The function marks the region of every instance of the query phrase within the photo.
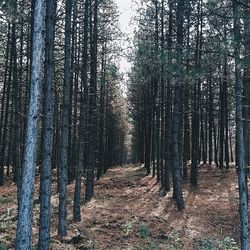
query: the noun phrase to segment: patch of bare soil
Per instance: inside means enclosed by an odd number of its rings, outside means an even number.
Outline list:
[[[100,180],[95,182],[95,198],[90,202],[82,205],[82,222],[74,224],[72,215],[74,184],[68,185],[68,225],[69,231],[68,236],[62,239],[57,236],[57,218],[58,196],[56,192],[56,173],[53,179],[51,249],[96,249],[100,250],[159,249],[185,249],[189,250],[208,249],[238,249],[239,231],[237,180],[235,171],[227,172],[221,172],[215,167],[204,165],[199,167],[199,186],[196,191],[191,189],[187,181],[183,186],[186,208],[183,212],[178,212],[171,192],[164,197],[159,196],[159,186],[154,178],[145,175],[144,169],[140,166],[131,165],[112,169]],[[0,188],[0,248],[6,246],[2,249],[14,249],[14,244],[17,214],[16,189],[14,185],[10,184]],[[33,239],[35,247],[38,239],[39,213],[38,195],[39,183],[37,180],[34,207]]]

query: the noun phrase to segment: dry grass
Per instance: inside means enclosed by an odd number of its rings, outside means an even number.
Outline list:
[[[151,176],[145,176],[145,171],[139,166],[129,166],[111,169],[103,178],[95,183],[95,198],[90,202],[82,206],[82,215],[83,219],[81,223],[74,224],[72,213],[74,184],[68,186],[68,211],[69,231],[68,236],[62,239],[58,239],[56,230],[57,222],[58,195],[56,193],[56,178],[53,179],[52,214],[52,232],[51,249],[96,249],[101,250],[114,249],[191,249],[223,249],[226,237],[239,241],[239,221],[237,207],[237,187],[235,170],[227,173],[221,172],[216,168],[209,166],[201,166],[199,170],[199,186],[197,190],[192,190],[189,186],[189,182],[185,183],[183,188],[185,198],[186,208],[182,213],[177,211],[171,192],[165,197],[159,197],[159,186]],[[15,235],[17,211],[16,196],[16,189],[14,185],[8,185],[0,188],[0,244],[8,246],[7,250],[13,248]],[[37,243],[39,219],[39,204],[34,203],[34,220],[33,235],[34,247]],[[39,182],[36,181],[36,201],[38,193]]]

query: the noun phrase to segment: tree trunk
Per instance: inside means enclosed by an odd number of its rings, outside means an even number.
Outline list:
[[[98,31],[98,0],[94,0],[93,15],[93,25],[92,23],[89,25],[93,26],[93,33],[91,39],[91,49],[90,53],[91,57],[90,68],[90,80],[89,103],[89,135],[88,140],[89,144],[88,144],[87,167],[86,187],[85,196],[85,200],[90,201],[94,194],[94,173],[96,157],[96,152],[95,154],[97,141],[96,134],[97,130],[96,117],[96,111],[97,106],[96,102],[97,88],[97,53]]]
[[[209,126],[208,130],[210,131],[208,133],[209,139],[208,138],[209,143],[209,165],[212,165],[213,157],[213,123],[214,116],[213,107],[213,99],[212,82],[212,70],[210,67],[209,76],[209,81],[208,79],[209,85],[209,115],[208,113]]]
[[[39,116],[40,106],[41,88],[43,77],[43,68],[44,34],[45,2],[42,0],[38,0],[35,2],[34,17],[33,44],[32,49],[32,58],[33,56],[32,64],[30,94],[29,105],[27,117],[27,123],[24,154],[23,163],[23,170],[20,191],[20,195],[18,213],[18,221],[16,235],[16,249],[24,250],[32,248],[32,217],[33,199],[35,175],[36,161],[37,143],[39,127]]]
[[[11,50],[13,54],[13,94],[14,108],[13,106],[14,113],[13,117],[14,117],[13,125],[14,135],[13,149],[12,158],[13,156],[12,166],[14,170],[15,181],[17,181],[17,191],[19,192],[19,180],[21,173],[21,169],[20,148],[20,114],[19,116],[20,110],[19,100],[20,86],[20,82],[18,81],[18,77],[17,56],[17,50],[16,41],[17,43],[16,34],[16,20],[13,20],[12,25],[12,39]],[[17,3],[15,0],[14,5],[14,10],[16,13],[17,9]]]
[[[171,149],[170,145],[171,137],[171,123],[172,125],[171,108],[172,100],[171,81],[170,72],[168,71],[167,83],[166,90],[166,98],[165,119],[165,165],[164,167],[166,171],[166,176],[165,187],[166,191],[170,191],[170,175],[171,155]],[[170,0],[168,1],[169,9],[169,14],[168,33],[167,48],[168,52],[168,56],[167,61],[168,59],[168,64],[171,65],[172,63],[172,45],[173,25],[173,2],[174,1]]]
[[[54,86],[54,49],[55,27],[55,23],[56,1],[51,0],[47,0],[46,13],[46,33],[45,56],[45,64],[44,87],[44,127],[43,134],[42,157],[43,155],[42,162],[40,180],[40,213],[39,236],[38,249],[49,249],[50,237],[50,227],[51,205],[50,198],[51,200],[51,184],[52,157],[54,126]]]
[[[68,170],[68,154],[69,134],[70,100],[70,91],[71,53],[70,54],[71,46],[71,16],[73,0],[67,0],[66,3],[65,29],[65,39],[64,70],[63,100],[62,114],[61,135],[60,155],[59,168],[59,218],[58,231],[58,235],[63,236],[67,235],[67,198]]]
[[[104,42],[102,50],[102,54],[101,73],[101,79],[100,98],[100,113],[99,126],[100,130],[99,135],[99,148],[98,153],[99,151],[98,158],[98,162],[97,179],[100,179],[103,174],[104,170],[104,153],[105,149],[104,136],[104,127],[105,121],[104,117],[105,113],[105,93],[106,73],[106,42]]]
[[[243,125],[244,133],[245,153],[245,159],[247,166],[250,166],[250,137],[249,133],[250,109],[250,26],[249,13],[250,13],[248,8],[245,9],[244,18],[244,30],[246,35],[245,36],[244,46],[245,50],[244,59],[245,66],[244,70],[243,87],[243,117],[244,121]],[[249,5],[250,1],[246,0],[245,2]],[[249,173],[249,169],[247,172]]]
[[[3,86],[3,93],[1,102],[1,106],[0,131],[0,147],[1,151],[0,162],[0,186],[4,185],[4,178],[5,150],[6,138],[7,130],[6,132],[7,126],[7,121],[6,116],[8,116],[8,110],[5,109],[8,108],[8,103],[10,87],[10,81],[8,81],[8,68],[12,66],[9,66],[9,59],[10,53],[9,49],[10,43],[10,23],[8,23],[7,45],[6,52],[5,64],[5,68]],[[9,70],[9,74],[11,75],[11,73]],[[11,65],[11,60],[10,63]]]
[[[86,108],[87,101],[84,97],[82,92],[81,94],[82,94],[81,98],[80,111],[80,123],[78,147],[78,156],[76,172],[75,188],[74,199],[74,204],[73,211],[74,221],[80,221],[81,219],[80,203],[81,191],[81,181],[83,172],[84,158],[84,150],[85,130],[84,132],[85,127],[84,120],[87,107]],[[84,21],[84,26],[83,57],[83,61],[81,74],[81,78],[82,90],[85,92],[84,95],[87,91],[87,77],[88,55],[88,34],[89,12],[89,0],[85,0]]]
[[[235,60],[235,87],[236,109],[236,163],[238,175],[239,191],[239,210],[240,214],[241,236],[241,249],[246,250],[250,248],[249,241],[249,230],[248,225],[249,227],[248,216],[248,209],[246,179],[246,173],[245,166],[246,168],[245,157],[245,153],[243,131],[242,103],[242,85],[241,81],[240,46],[240,36],[241,38],[240,30],[239,8],[237,0],[233,0],[233,7],[234,29],[234,38]]]
[[[200,139],[199,141],[200,133],[200,110],[199,106],[200,104],[201,80],[199,76],[198,77],[197,82],[194,86],[193,97],[194,101],[193,105],[192,126],[192,158],[191,173],[190,182],[193,188],[197,187],[198,183],[198,166],[200,159]],[[197,70],[200,70],[201,66],[201,61],[202,39],[202,5],[202,0],[198,0],[198,18],[196,30],[197,30],[196,39],[196,53],[195,57],[196,65]]]
[[[147,172],[147,175],[149,175],[151,171],[151,156],[153,161],[154,161],[154,157],[153,157],[151,149],[152,147],[152,132],[153,118],[153,114],[151,98],[152,96],[149,82],[147,88],[147,89],[147,95],[146,100],[147,98],[145,109],[145,119],[146,123],[145,127],[145,158],[145,168]]]
[[[164,145],[165,139],[165,121],[164,117],[165,111],[165,93],[166,89],[165,82],[165,69],[163,59],[164,52],[165,46],[164,22],[164,10],[165,12],[164,4],[164,0],[162,0],[161,3],[161,76],[160,80],[161,86],[160,98],[161,108],[160,113],[161,111],[161,126],[160,124],[161,130],[161,134],[160,149],[161,147],[160,156],[161,176],[161,195],[165,196],[166,194],[166,167],[165,169],[166,164],[164,163],[166,159],[165,158],[165,143]]]
[[[182,116],[181,111],[182,113],[182,100],[181,102],[183,83],[183,74],[182,63],[183,57],[182,55],[183,51],[182,47],[183,43],[183,34],[184,12],[184,0],[178,0],[177,7],[177,12],[176,16],[177,20],[177,59],[176,63],[180,69],[178,69],[177,77],[177,81],[174,90],[174,99],[173,122],[173,135],[172,139],[173,147],[172,151],[173,153],[172,160],[173,176],[174,196],[176,200],[177,204],[178,210],[182,210],[185,209],[183,196],[182,191],[182,184],[181,165],[180,161],[181,157],[181,152],[180,144],[179,140],[183,138],[180,137],[181,132]]]

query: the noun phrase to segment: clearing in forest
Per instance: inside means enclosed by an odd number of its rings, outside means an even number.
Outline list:
[[[72,213],[74,184],[68,185],[68,210],[69,232],[66,238],[61,239],[56,236],[58,196],[56,190],[56,173],[53,179],[52,210],[52,230],[51,249],[96,249],[100,250],[115,249],[196,249],[238,249],[239,233],[239,227],[236,175],[235,171],[227,172],[220,172],[217,168],[205,165],[200,167],[199,187],[196,191],[191,189],[188,182],[184,183],[184,193],[186,208],[182,213],[177,211],[171,192],[165,197],[159,197],[159,186],[154,178],[145,175],[144,169],[140,166],[129,165],[124,167],[113,168],[100,180],[95,182],[95,198],[90,202],[82,205],[82,215],[83,219],[81,223],[74,223]],[[17,208],[15,191],[16,187],[11,184],[0,188],[0,245],[5,246],[9,249],[13,248],[15,234],[17,214]],[[39,212],[38,192],[39,184],[37,180],[34,207],[33,243],[35,247],[38,238]]]

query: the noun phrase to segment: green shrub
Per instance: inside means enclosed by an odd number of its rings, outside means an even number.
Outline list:
[[[131,222],[127,222],[124,226],[123,228],[123,232],[125,235],[129,235],[133,230],[133,224],[135,223]]]
[[[141,223],[143,224],[140,224],[139,231],[140,237],[145,238],[147,238],[149,235],[149,231],[148,227],[145,223]]]
[[[198,243],[202,250],[236,250],[240,249],[237,245],[236,241],[233,239],[229,237],[226,237],[226,238],[222,240],[209,239],[202,239],[198,240]]]
[[[8,249],[7,245],[0,245],[0,250],[8,250]]]
[[[235,240],[229,237],[227,237],[221,241],[219,241],[219,246],[222,248],[220,249],[227,250],[235,250],[239,249]]]

